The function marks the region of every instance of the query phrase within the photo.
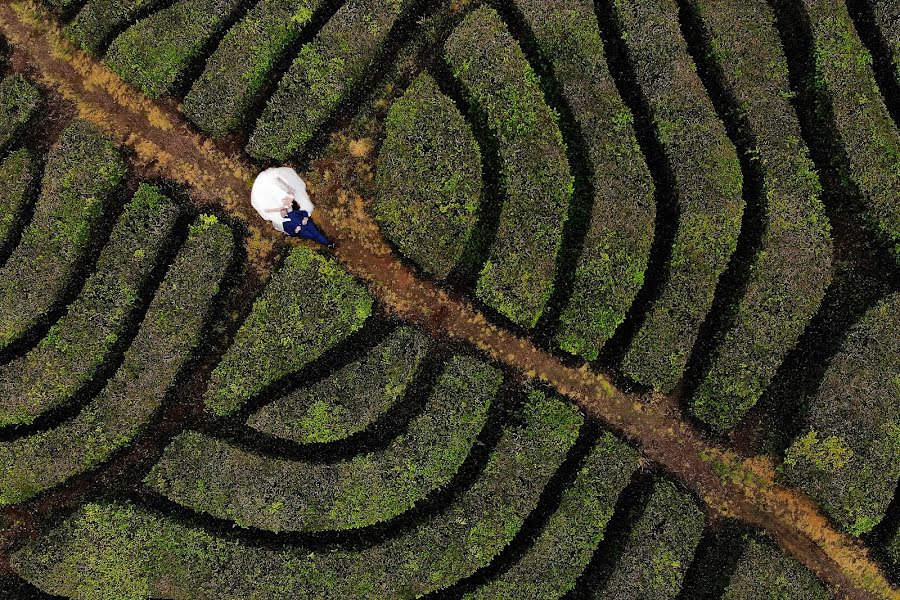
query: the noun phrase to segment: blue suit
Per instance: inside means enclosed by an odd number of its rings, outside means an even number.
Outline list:
[[[304,239],[309,239],[326,246],[331,244],[330,240],[323,234],[310,218],[304,226],[302,223],[303,219],[309,217],[308,212],[301,210],[294,210],[289,212],[283,223],[284,230],[287,235]],[[300,232],[295,232],[297,227],[300,227]]]

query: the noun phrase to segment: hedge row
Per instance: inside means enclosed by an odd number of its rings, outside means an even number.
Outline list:
[[[861,192],[864,218],[888,245],[896,260],[900,262],[900,204],[897,200],[897,191],[900,187],[900,134],[888,111],[875,80],[871,65],[872,58],[857,34],[844,2],[840,0],[801,0],[802,18],[806,19],[812,31],[815,69],[815,82],[823,112],[833,115],[833,124],[845,151],[849,169],[847,175]]]
[[[756,600],[765,598],[799,600],[827,600],[832,597],[823,587],[816,577],[799,562],[783,553],[779,548],[770,542],[751,539],[748,543],[739,560],[723,596],[723,600]]]
[[[265,406],[250,417],[246,424],[260,432],[301,443],[321,443],[341,440],[366,429],[382,416],[403,397],[429,347],[428,336],[413,327],[401,326],[368,353],[366,357],[339,370],[324,380],[291,393]]]
[[[660,599],[675,598],[680,592],[685,574],[692,561],[705,524],[704,514],[691,497],[665,480],[656,479],[645,509],[626,537],[621,555],[615,564],[613,571],[605,586],[597,590],[595,598],[615,598],[620,600],[648,598]]]
[[[204,71],[185,98],[183,108],[187,117],[200,128],[215,136],[222,136],[236,129],[247,120],[250,107],[259,97],[265,85],[274,75],[273,71],[279,61],[284,57],[321,4],[322,0],[260,0],[239,23],[232,27],[207,62]]]
[[[40,91],[21,75],[16,74],[4,78],[0,83],[0,154],[5,153],[10,146],[23,132],[29,121],[37,109],[42,99]]]
[[[674,193],[678,209],[678,224],[667,267],[667,274],[659,295],[639,329],[624,359],[623,371],[634,380],[662,391],[671,391],[682,376],[701,325],[711,307],[717,282],[735,249],[743,212],[742,175],[736,152],[697,74],[680,29],[677,2],[673,0],[648,0],[644,2],[626,2],[614,1],[614,13],[629,53],[637,82],[650,109],[654,128],[674,178]]]
[[[465,460],[485,423],[489,406],[503,379],[499,371],[473,358],[456,356],[450,360],[420,414],[410,422],[405,432],[383,449],[336,463],[307,463],[260,456],[213,438],[190,432],[180,435],[170,446],[144,482],[183,506],[221,518],[235,521],[238,525],[274,531],[322,531],[354,529],[385,521],[406,511],[432,491],[447,485]]]
[[[221,34],[241,5],[241,0],[180,0],[173,5],[137,22],[113,41],[104,59],[106,65],[128,83],[140,89],[152,99],[171,92],[180,81],[186,72],[200,57],[204,47]]]
[[[497,13],[489,7],[482,7],[471,12],[449,37],[444,48],[445,59],[471,99],[487,116],[489,125],[497,139],[501,163],[501,174],[507,197],[502,209],[495,239],[477,285],[477,295],[487,304],[519,325],[530,328],[536,324],[552,292],[562,234],[573,192],[573,185],[557,115],[546,103],[537,78],[522,51]]]
[[[138,332],[116,373],[101,392],[72,419],[53,429],[0,444],[0,505],[21,502],[99,464],[132,441],[153,417],[200,342],[213,300],[234,252],[234,239],[231,230],[211,217],[201,216],[155,294]]]
[[[752,140],[754,156],[763,175],[762,198],[764,223],[760,245],[751,262],[751,273],[731,327],[719,338],[709,372],[692,399],[692,410],[700,419],[720,430],[732,428],[762,395],[782,361],[818,309],[831,278],[831,248],[830,227],[820,196],[822,191],[792,104],[787,64],[769,4],[759,1],[726,6],[713,0],[690,0],[691,7],[699,15],[726,89],[737,102],[740,125]]]
[[[152,186],[142,185],[119,219],[91,277],[86,282],[79,296],[68,308],[67,314],[58,321],[36,347],[23,356],[0,367],[0,426],[29,423],[42,414],[71,400],[74,394],[94,377],[98,368],[103,365],[138,306],[141,294],[172,232],[179,211],[177,206]]]
[[[581,132],[593,177],[593,207],[581,257],[578,262],[570,298],[561,315],[556,341],[563,350],[590,360],[596,359],[600,350],[623,320],[643,282],[654,231],[655,210],[654,185],[634,132],[632,114],[621,98],[607,66],[593,3],[589,0],[517,0],[516,4],[534,36],[543,56],[548,60]]]
[[[430,75],[422,74],[413,83],[401,98],[392,105],[387,118],[386,135],[378,160],[376,200],[372,207],[374,215],[388,239],[398,246],[400,252],[439,279],[445,279],[462,255],[476,222],[482,194],[482,169],[480,149],[469,126],[452,100],[444,95]]]
[[[30,154],[26,149],[20,149],[7,156],[0,164],[0,252],[4,252],[13,242],[19,229],[35,176],[35,166]]]
[[[408,10],[415,0],[348,0],[322,29],[313,41],[305,45],[281,81],[258,121],[246,150],[255,158],[284,161],[300,152],[318,128],[355,89],[365,76],[376,57],[380,54],[397,19]]]
[[[90,54],[99,55],[117,33],[125,26],[133,23],[143,14],[154,12],[165,4],[167,0],[87,0],[70,24],[65,29],[66,35],[81,48]]]
[[[897,82],[900,83],[900,5],[890,0],[867,0],[873,13],[875,22],[880,30],[881,34],[887,45],[894,71],[894,76]]]
[[[367,290],[333,259],[324,257],[305,247],[297,246],[290,253],[281,269],[274,275],[260,297],[255,301],[251,312],[240,328],[233,343],[213,372],[205,397],[207,409],[221,416],[235,412],[248,400],[267,386],[300,369],[360,328],[371,314],[373,301]]]
[[[895,293],[867,312],[846,338],[840,351],[831,362],[816,396],[811,402],[805,429],[788,450],[782,468],[788,479],[809,494],[840,526],[855,536],[868,532],[883,518],[900,479],[900,368],[900,293]]]
[[[23,233],[21,241],[0,271],[0,348],[5,347],[22,336],[57,304],[71,284],[88,251],[111,196],[124,178],[125,168],[121,156],[115,147],[92,126],[82,121],[76,121],[65,129],[49,153],[42,182],[42,188],[31,222]]]
[[[610,434],[604,434],[590,452],[571,487],[564,491],[561,502],[527,552],[506,570],[490,582],[465,596],[465,600],[509,600],[534,599],[550,600],[563,598],[575,585],[604,536],[605,529],[613,514],[618,497],[629,482],[638,465],[636,452]]]
[[[212,600],[231,598],[277,598],[360,599],[413,598],[443,588],[487,565],[512,539],[576,439],[582,419],[573,408],[533,393],[521,413],[523,425],[507,424],[480,477],[458,495],[450,506],[374,546],[356,550],[336,550],[314,554],[302,549],[274,550],[219,538],[156,513],[130,505],[90,503],[41,540],[29,543],[12,558],[13,568],[27,580],[49,592],[64,595],[120,597],[197,598]]]

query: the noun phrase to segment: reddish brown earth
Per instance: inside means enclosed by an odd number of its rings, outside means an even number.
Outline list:
[[[385,309],[438,335],[466,341],[525,376],[545,381],[578,404],[583,410],[638,445],[647,460],[660,464],[706,502],[711,518],[731,517],[766,530],[786,549],[830,585],[836,596],[859,599],[900,599],[900,591],[891,587],[867,550],[858,541],[838,531],[811,500],[798,491],[775,483],[775,473],[770,457],[743,457],[709,440],[683,418],[673,397],[626,394],[615,387],[607,377],[587,367],[572,368],[527,340],[488,321],[470,302],[413,273],[392,251],[369,216],[359,189],[372,175],[372,144],[368,141],[334,138],[328,158],[314,162],[308,175],[326,232],[341,241],[336,257],[355,275],[366,282]],[[135,150],[134,165],[140,175],[165,177],[188,185],[199,205],[215,204],[247,224],[249,270],[242,295],[260,288],[280,246],[288,242],[256,218],[249,204],[249,189],[255,167],[192,129],[175,108],[152,102],[123,83],[97,61],[70,47],[51,18],[31,2],[0,2],[0,31],[11,44],[13,69],[26,72],[73,103],[81,117],[98,125],[118,142]],[[24,515],[14,507],[5,515],[20,522],[2,536],[28,535],[35,513],[40,520],[42,509]],[[39,504],[47,507],[67,501],[50,495]],[[60,492],[73,502],[80,494],[70,486]],[[112,466],[102,477],[112,478],[125,467]]]

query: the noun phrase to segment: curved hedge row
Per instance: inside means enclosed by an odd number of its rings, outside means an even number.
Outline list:
[[[765,598],[799,600],[828,600],[832,597],[822,586],[815,576],[796,560],[786,555],[776,546],[769,542],[762,542],[751,538],[739,560],[723,596],[723,600],[757,600]]]
[[[239,330],[233,343],[213,372],[204,399],[208,409],[221,416],[233,413],[255,394],[288,374],[294,373],[360,328],[371,314],[373,301],[367,290],[333,259],[325,257],[303,246],[297,246],[290,253],[281,269],[273,276]]]
[[[701,19],[727,90],[737,102],[742,127],[753,140],[756,159],[763,176],[762,196],[764,227],[759,248],[752,260],[751,273],[731,326],[718,341],[709,372],[691,400],[694,415],[721,431],[733,427],[759,399],[777,369],[819,307],[831,277],[831,250],[830,227],[820,196],[822,190],[792,106],[787,63],[774,22],[772,10],[764,0],[749,1],[727,6],[713,0],[688,0]]]
[[[87,0],[70,24],[66,27],[65,32],[68,37],[86,52],[96,55],[101,53],[110,42],[112,37],[124,26],[133,23],[140,15],[155,11],[166,3],[166,0]]]
[[[36,111],[42,100],[42,96],[39,90],[21,75],[17,74],[3,78],[0,82],[0,154],[4,153],[21,134]]]
[[[782,469],[788,479],[807,493],[844,529],[857,536],[869,531],[883,518],[900,479],[900,339],[900,293],[895,293],[868,311],[848,335],[840,351],[832,360],[816,396],[811,402],[805,430],[787,451]]]
[[[128,83],[140,89],[151,98],[156,98],[172,91],[186,72],[200,56],[205,46],[221,34],[241,5],[241,0],[179,0],[175,4],[139,21],[114,39],[104,59],[106,65]]]
[[[42,414],[71,400],[74,394],[93,378],[98,368],[104,363],[139,304],[139,295],[145,287],[165,245],[169,242],[179,210],[177,206],[153,187],[142,184],[117,222],[92,274],[86,282],[79,296],[68,308],[67,313],[50,330],[37,346],[25,355],[0,367],[0,426],[29,423]]]
[[[900,263],[900,203],[896,199],[900,186],[900,134],[888,111],[875,80],[871,65],[871,56],[859,38],[843,0],[797,0],[812,32],[815,82],[824,113],[832,115],[835,128],[845,151],[849,166],[847,175],[861,192],[864,218],[888,245]]]
[[[890,0],[867,0],[871,7],[875,22],[878,27],[890,53],[891,64],[894,68],[894,76],[897,82],[900,82],[900,5]]]
[[[322,29],[311,43],[305,45],[281,81],[258,121],[246,149],[254,158],[284,161],[300,152],[318,128],[353,91],[365,77],[369,67],[381,52],[397,19],[407,11],[415,0],[348,0]]]
[[[678,224],[667,267],[667,274],[660,293],[638,331],[624,359],[623,370],[628,376],[641,383],[666,392],[673,390],[682,375],[700,328],[711,306],[717,282],[735,249],[743,211],[742,176],[735,148],[729,139],[697,74],[681,32],[676,0],[648,0],[643,2],[614,2],[614,13],[628,50],[638,84],[650,108],[654,128],[674,177],[674,192],[678,207]]]
[[[429,339],[424,333],[411,327],[400,326],[368,353],[366,357],[339,370],[323,380],[289,394],[265,406],[250,417],[246,424],[260,432],[301,443],[323,443],[344,439],[369,427],[404,396],[429,348]]]
[[[574,409],[558,401],[545,399],[541,394],[533,394],[521,412],[525,424],[507,424],[480,477],[457,496],[452,505],[376,545],[362,549],[311,553],[305,550],[274,550],[219,538],[142,508],[121,504],[89,504],[40,541],[31,542],[13,556],[13,567],[21,576],[48,592],[65,595],[116,593],[135,597],[224,599],[229,598],[317,598],[323,600],[411,598],[444,588],[488,564],[511,540],[576,439],[582,419]]]
[[[591,361],[596,359],[601,348],[621,323],[643,283],[655,226],[654,184],[636,139],[632,114],[621,98],[607,66],[593,3],[589,0],[517,0],[516,4],[530,28],[544,57],[549,61],[583,137],[593,177],[593,207],[581,257],[576,268],[571,296],[561,315],[556,340],[561,349]]]
[[[573,191],[573,185],[557,115],[546,103],[536,75],[498,14],[488,6],[471,11],[447,40],[444,47],[444,58],[473,101],[487,115],[488,123],[497,139],[501,163],[501,175],[506,194],[495,239],[479,279],[476,292],[481,300],[519,325],[530,328],[536,324],[552,292],[561,237]]]
[[[139,330],[116,373],[101,392],[74,418],[53,429],[0,444],[0,505],[21,502],[103,462],[116,451],[131,443],[157,411],[199,343],[215,296],[234,252],[233,232],[212,217],[201,216],[155,294]]]
[[[469,126],[452,100],[444,95],[430,76],[422,73],[392,106],[387,117],[385,138],[378,158],[377,193],[372,210],[386,237],[398,246],[400,252],[439,279],[445,279],[462,255],[476,222],[482,194],[482,169],[480,149]]]
[[[575,585],[604,536],[605,529],[613,514],[617,499],[629,482],[638,465],[638,457],[633,449],[610,434],[604,434],[588,454],[572,486],[565,490],[560,504],[525,554],[493,580],[464,596],[466,600],[510,600],[533,599],[550,600],[563,598]]]
[[[0,270],[0,348],[5,347],[22,336],[57,304],[74,278],[91,245],[107,204],[125,176],[125,168],[120,153],[97,129],[83,121],[76,121],[65,129],[49,153],[42,182],[42,188],[30,223],[23,233],[20,243]]]
[[[35,165],[29,152],[25,149],[20,149],[7,156],[0,164],[0,253],[4,254],[17,235],[35,177]],[[0,264],[2,264],[2,255],[0,255]]]
[[[323,0],[260,0],[240,21],[230,29],[207,62],[204,72],[194,83],[184,100],[183,109],[187,117],[200,128],[214,136],[222,136],[234,130],[248,119],[248,111],[274,73],[273,69],[286,53],[321,5]]]
[[[650,497],[643,512],[627,535],[621,555],[615,565],[612,573],[604,586],[596,591],[594,598],[615,598],[619,600],[652,598],[661,600],[678,596],[686,572],[692,561],[705,525],[704,514],[691,497],[665,480],[655,479]]]
[[[273,531],[322,531],[354,529],[385,521],[408,510],[429,493],[448,484],[464,462],[485,423],[489,407],[501,384],[503,374],[484,363],[470,357],[454,357],[449,361],[421,413],[410,422],[405,432],[381,450],[336,463],[309,463],[260,456],[214,438],[191,432],[177,437],[145,480],[155,490],[182,505],[224,519],[232,520],[242,527],[253,527]]]

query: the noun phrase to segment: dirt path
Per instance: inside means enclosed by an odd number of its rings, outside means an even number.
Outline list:
[[[470,303],[419,277],[397,259],[366,212],[354,181],[371,176],[371,145],[360,140],[337,140],[335,158],[314,162],[310,176],[325,230],[342,241],[337,256],[345,266],[364,281],[388,310],[433,332],[469,342],[489,355],[528,376],[543,380],[576,402],[585,411],[638,444],[647,459],[660,464],[705,500],[713,515],[729,516],[769,531],[782,546],[830,584],[838,596],[860,599],[900,599],[900,591],[892,588],[863,545],[836,530],[810,500],[795,490],[774,483],[774,469],[767,459],[741,457],[708,441],[681,416],[675,403],[667,397],[641,397],[621,393],[606,377],[587,368],[571,368],[526,340],[488,322]],[[277,246],[285,242],[265,224],[260,224],[247,201],[254,168],[190,129],[177,111],[152,102],[126,86],[98,62],[71,48],[49,16],[29,2],[4,2],[0,4],[0,31],[11,44],[13,69],[28,72],[43,85],[54,88],[75,105],[81,117],[95,123],[116,140],[134,150],[136,165],[143,174],[165,177],[189,185],[200,204],[215,203],[248,225],[248,256],[262,282]]]

